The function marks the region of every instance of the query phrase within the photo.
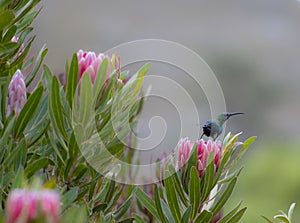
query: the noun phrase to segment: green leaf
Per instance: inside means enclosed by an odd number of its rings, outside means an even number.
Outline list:
[[[176,189],[176,191],[184,205],[187,207],[188,206],[188,202],[186,197],[181,181],[180,183],[180,179],[177,173],[174,169],[173,167],[170,168],[174,170],[169,171],[175,174],[172,175],[172,179]]]
[[[41,66],[45,56],[46,56],[46,55],[48,51],[49,50],[44,47],[46,46],[43,46],[38,55],[36,59],[34,64],[33,69],[26,78],[26,86],[29,86],[31,83],[35,78]]]
[[[215,171],[213,158],[214,156],[215,155],[211,152],[209,155],[208,162],[208,164],[205,170],[204,177],[203,175],[203,180],[202,195],[201,202],[204,202],[208,197],[215,184],[214,179]]]
[[[154,202],[139,188],[137,188],[136,195],[137,200],[147,209],[148,209],[149,212],[158,219],[159,219],[159,216]]]
[[[234,215],[238,210],[241,204],[241,201],[237,206],[222,218],[222,219],[217,222],[220,223],[226,223],[229,219],[233,217]]]
[[[172,214],[174,218],[175,222],[180,222],[181,216],[179,205],[179,201],[176,194],[174,185],[173,185],[171,177],[169,177],[164,180],[166,193],[168,204],[169,207]],[[168,176],[170,175],[168,172],[166,176]]]
[[[116,216],[115,219],[118,220],[124,216],[131,206],[133,194],[134,196],[137,188],[137,187],[134,186],[133,189],[132,189],[130,194],[126,200],[118,209],[115,213]]]
[[[54,75],[52,79],[52,84],[50,92],[49,103],[49,108],[50,118],[58,136],[61,135],[62,135],[65,140],[67,140],[67,134],[65,130],[63,116],[61,100],[60,101],[59,84],[57,79]]]
[[[148,72],[151,65],[151,63],[146,63],[138,72],[138,76],[140,77],[144,77]]]
[[[174,219],[170,210],[168,204],[165,203],[165,197],[163,201],[161,198],[161,202],[162,208],[163,210],[169,223],[175,223]]]
[[[99,99],[101,90],[103,87],[105,83],[107,70],[108,62],[108,60],[106,59],[104,59],[101,64],[97,74],[96,77],[93,88],[94,104]]]
[[[193,220],[195,217],[198,211],[200,204],[200,185],[200,181],[199,177],[198,172],[195,166],[193,166],[190,173],[189,192],[190,202],[192,206],[191,220]]]
[[[1,0],[0,3],[0,9],[6,8],[10,3],[11,5],[11,0]]]
[[[0,140],[0,159],[1,163],[4,156],[6,149],[5,145],[7,145],[8,141],[9,138],[12,132],[14,124],[14,119],[10,119],[8,123],[4,130],[4,133],[3,131],[2,136]]]
[[[11,26],[5,34],[4,39],[3,37],[3,42],[8,42],[12,40],[12,39],[15,35],[17,30],[17,26],[16,25],[12,25],[14,26]]]
[[[17,139],[24,130],[29,122],[34,116],[38,108],[38,106],[42,97],[43,93],[43,88],[44,87],[40,86],[30,95],[26,103],[22,109],[16,121],[14,126],[15,132],[15,136]]]
[[[8,93],[8,90],[10,82],[10,78],[5,77],[3,85],[2,83],[1,86],[1,108],[2,120],[6,120],[6,97]]]
[[[16,176],[12,185],[12,189],[21,188],[22,188],[22,185],[24,177],[24,169],[23,167],[19,167],[18,171],[17,172]]]
[[[93,91],[91,81],[89,74],[85,72],[82,77],[81,80],[80,98],[79,103],[80,103],[79,107],[80,117],[80,124],[81,122],[84,127],[87,127],[88,123],[90,123],[91,120],[93,120],[92,115],[92,111],[94,111],[93,105],[92,100],[93,102]]]
[[[270,219],[264,216],[260,216],[263,218],[269,223],[273,223]]]
[[[274,216],[274,218],[279,220],[283,222],[280,223],[290,223],[289,219],[285,216],[283,215],[278,215]]]
[[[182,217],[180,222],[182,223],[186,223],[191,222],[189,220],[191,215],[192,209],[192,208],[193,207],[189,206],[184,213]]]
[[[119,223],[130,223],[134,222],[135,219],[133,218],[129,218],[116,222]]]
[[[288,217],[290,221],[292,220],[292,216],[294,211],[294,209],[296,205],[296,203],[292,203],[288,211]]]
[[[64,160],[59,148],[58,147],[55,140],[52,135],[50,131],[51,130],[48,130],[47,135],[49,139],[50,144],[53,150],[62,164],[65,166],[66,164],[65,165],[65,160]]]
[[[188,191],[188,187],[190,174],[191,168],[197,164],[197,160],[198,148],[196,144],[195,143],[192,150],[188,161],[184,166],[182,176],[183,189],[184,188],[187,193]]]
[[[88,222],[88,215],[85,207],[79,207],[76,206],[72,207],[65,212],[62,217],[62,221],[60,222],[66,222],[79,223]]]
[[[213,213],[206,210],[203,210],[199,216],[195,219],[195,223],[207,223],[211,222],[211,221],[213,218]]]
[[[244,208],[239,211],[228,221],[226,222],[229,223],[235,223],[239,222],[242,217],[244,214],[247,208],[246,207]]]
[[[98,205],[93,208],[92,211],[94,213],[98,213],[105,210],[107,206],[107,204],[106,203],[102,203]]]
[[[133,215],[132,213],[132,218],[133,216],[136,222],[137,223],[146,223],[148,222],[141,217],[141,216],[134,213]]]
[[[42,158],[41,158],[31,163],[26,167],[25,171],[25,175],[28,179],[29,178],[42,169],[47,167],[49,163],[49,159],[44,157]]]
[[[78,83],[78,59],[77,54],[74,54],[73,56],[69,70],[68,74],[67,72],[66,83],[66,93],[67,101],[69,102],[69,106],[72,107],[73,103],[74,97]]]
[[[256,140],[257,136],[253,136],[249,138],[243,143],[242,148],[243,152],[245,150]]]
[[[74,180],[75,183],[81,180],[81,179],[88,170],[89,170],[87,166],[85,165],[87,164],[81,163],[80,162],[76,168],[73,173],[73,177],[77,177]]]
[[[10,24],[15,17],[14,12],[11,10],[5,10],[7,11],[0,12],[0,31],[3,30],[6,26]]]
[[[16,161],[15,168],[16,172],[20,167],[24,167],[26,163],[27,152],[27,148],[26,143],[24,138],[17,144],[16,149],[17,153],[18,151],[18,155],[16,157]]]
[[[216,215],[221,209],[227,201],[230,196],[232,193],[237,180],[237,178],[233,178],[230,182],[229,184],[221,195],[219,199],[216,201],[211,209],[214,215]]]
[[[155,183],[154,187],[155,185],[154,190],[154,197],[156,209],[160,218],[161,222],[165,223],[169,223],[168,222],[162,209],[161,202],[158,189],[157,185]]]
[[[104,200],[105,200],[106,203],[110,203],[109,202],[112,198],[114,194],[115,188],[115,182],[112,178],[112,180],[110,180],[108,192],[107,193]]]
[[[76,199],[78,195],[79,191],[79,189],[80,188],[76,187],[74,188],[73,188],[67,192],[62,196],[61,201],[63,205],[62,206],[62,210],[64,210],[70,206]]]
[[[70,140],[68,145],[70,156],[71,159],[74,160],[75,160],[79,152],[80,152],[77,144],[76,138],[74,132],[72,132]]]

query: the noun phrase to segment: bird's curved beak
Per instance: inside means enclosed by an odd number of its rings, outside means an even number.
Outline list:
[[[243,114],[246,114],[242,112],[234,112],[232,113],[226,113],[226,118],[228,119],[232,116]]]

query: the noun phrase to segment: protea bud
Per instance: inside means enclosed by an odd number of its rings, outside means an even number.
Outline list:
[[[15,111],[16,116],[18,116],[23,107],[27,100],[26,91],[26,87],[23,74],[20,70],[17,70],[15,74],[13,76],[8,88],[8,93],[6,103],[6,117],[7,117],[13,112],[11,111]]]
[[[212,140],[204,141],[203,139],[199,139],[201,140],[197,141],[198,149],[197,166],[199,177],[202,177],[206,168],[209,154],[212,152],[214,155],[214,163],[215,171],[217,171],[219,166],[220,161],[222,154],[222,143],[219,141],[210,141]]]
[[[97,74],[101,64],[102,64],[103,60],[107,58],[109,63],[108,62],[106,77],[107,80],[110,74],[110,60],[109,56],[102,54],[97,54],[99,55],[95,54],[97,53],[80,50],[77,52],[78,62],[78,80],[80,80],[84,72],[85,72],[89,73],[92,83],[94,83]]]
[[[212,140],[207,141],[207,142],[202,139],[196,142],[198,148],[197,155],[197,161],[196,165],[200,179],[203,176],[206,168],[209,155],[212,152],[214,155],[214,163],[215,171],[217,171],[219,166],[220,161],[222,154],[222,143],[219,141],[210,141]],[[190,156],[193,147],[195,143],[186,138],[179,140],[178,147],[178,161],[177,165],[179,170],[181,171],[188,160]]]
[[[40,191],[20,189],[15,189],[17,190],[12,191],[9,196],[7,201],[6,208],[6,223],[27,223],[32,222],[37,219],[42,219],[48,223],[58,223],[60,219],[59,215],[60,213],[60,202],[59,195],[55,191],[51,190],[40,190]]]
[[[192,143],[188,138],[183,138],[182,140],[181,138],[178,144],[178,169],[181,170],[182,170],[185,164],[188,160],[190,156],[191,151],[194,145],[193,141]]]

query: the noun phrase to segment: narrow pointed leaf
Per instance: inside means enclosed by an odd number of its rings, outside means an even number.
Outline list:
[[[107,71],[108,61],[106,57],[102,62],[98,71],[94,84],[93,88],[94,102],[96,102],[99,98],[101,90],[104,85],[106,79],[106,75]]]
[[[56,131],[57,135],[62,135],[65,140],[68,138],[67,135],[64,125],[63,115],[62,108],[61,99],[60,101],[59,84],[57,79],[54,75],[52,79],[52,84],[50,92],[49,103],[49,109],[50,117],[52,121],[52,123]]]
[[[29,178],[42,169],[46,168],[47,167],[49,163],[49,159],[44,157],[45,158],[41,158],[31,163],[26,167],[25,171],[25,175],[28,179]]]
[[[192,208],[193,207],[189,206],[184,213],[181,219],[180,223],[188,223],[191,215],[192,209]]]
[[[64,194],[61,199],[62,206],[62,210],[64,210],[70,206],[76,199],[79,193],[79,189],[80,188],[77,187],[73,188]]]
[[[198,172],[195,166],[193,166],[190,173],[189,192],[190,202],[192,206],[191,220],[193,220],[195,217],[198,211],[200,204],[200,181],[199,177]]]
[[[230,218],[234,216],[234,215],[238,210],[241,204],[241,201],[236,207],[227,214],[220,220],[219,221],[218,223],[226,223]]]
[[[15,17],[14,12],[11,10],[8,10],[0,12],[0,31],[4,29]]]
[[[246,207],[244,208],[239,211],[228,221],[226,222],[229,223],[235,223],[239,222],[242,217],[244,214],[247,208]]]
[[[146,223],[148,222],[144,220],[141,216],[134,213],[133,215],[132,213],[132,218],[133,216],[136,222],[137,223]]]
[[[153,186],[155,186],[154,189],[154,197],[156,208],[157,211],[160,218],[161,222],[165,223],[169,223],[168,222],[162,209],[159,193],[158,189],[156,184]]]
[[[208,165],[207,165],[203,179],[202,195],[201,202],[204,202],[208,197],[215,184],[214,179],[214,174],[215,176],[214,169],[214,164],[213,157],[213,153],[210,153],[208,161]]]
[[[245,150],[256,140],[257,136],[253,136],[249,138],[243,143],[242,148],[244,150]]]
[[[77,54],[74,54],[73,56],[69,70],[69,71],[66,75],[66,96],[70,107],[72,107],[73,103],[73,101],[77,86],[78,82],[78,59]]]
[[[80,99],[79,103],[80,103],[79,111],[80,113],[80,121],[86,128],[86,125],[92,120],[93,102],[92,104],[93,96],[93,91],[90,77],[88,73],[84,73],[81,79]]]
[[[186,197],[181,181],[180,183],[180,179],[178,175],[174,169],[170,171],[175,173],[172,175],[172,179],[176,189],[176,191],[184,205],[187,207],[188,206],[188,202]]]
[[[211,209],[215,216],[218,213],[227,201],[232,193],[237,180],[237,178],[233,178],[229,184],[223,192],[218,200],[216,201]]]
[[[173,184],[171,177],[169,177],[164,180],[166,193],[167,197],[168,205],[172,214],[174,218],[175,222],[180,222],[181,216],[179,205],[179,201],[176,194],[174,185]],[[171,174],[167,174],[167,176],[169,175]]]
[[[43,87],[41,86],[37,88],[32,95],[30,95],[26,103],[20,113],[15,123],[15,136],[17,139],[24,130],[31,119],[32,119],[36,112],[41,99],[43,94]]]
[[[148,209],[149,212],[158,219],[159,219],[159,217],[158,213],[156,209],[155,203],[144,193],[146,192],[144,192],[139,188],[137,188],[136,195],[137,200],[147,209]]]
[[[213,213],[206,210],[203,210],[199,216],[195,219],[195,223],[210,223],[213,217]]]
[[[12,185],[12,189],[21,188],[22,188],[22,184],[24,179],[24,168],[22,167],[20,167],[17,172],[16,176]]]
[[[267,221],[269,223],[273,223],[270,219],[264,216],[260,216]]]

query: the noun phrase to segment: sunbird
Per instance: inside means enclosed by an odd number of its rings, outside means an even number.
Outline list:
[[[210,120],[206,121],[202,128],[203,130],[203,132],[200,138],[200,140],[203,136],[204,135],[208,137],[210,137],[214,140],[222,133],[223,129],[223,124],[232,116],[236,115],[245,114],[241,112],[235,112],[233,113],[223,113],[219,115],[215,121],[214,120]]]

